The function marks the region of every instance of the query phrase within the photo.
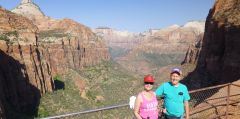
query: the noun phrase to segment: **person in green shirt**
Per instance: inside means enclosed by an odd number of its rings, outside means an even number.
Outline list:
[[[164,98],[164,107],[163,111],[165,115],[165,119],[182,119],[184,115],[184,111],[185,113],[185,119],[189,119],[189,105],[188,100],[189,102],[190,98],[187,87],[179,82],[181,80],[182,74],[181,70],[178,68],[173,68],[170,74],[170,81],[168,82],[166,82],[160,85],[155,92],[156,94],[156,96],[163,96]]]

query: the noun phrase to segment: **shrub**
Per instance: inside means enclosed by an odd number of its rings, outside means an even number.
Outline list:
[[[65,31],[61,30],[56,30],[58,29],[54,30],[43,31],[39,33],[39,38],[53,37],[59,38],[63,37],[67,37],[69,35],[63,32]]]
[[[3,40],[9,42],[10,40],[5,34],[1,34],[0,36],[0,40]]]

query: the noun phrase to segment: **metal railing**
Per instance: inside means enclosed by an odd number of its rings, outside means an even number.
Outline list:
[[[190,117],[193,119],[200,119],[204,118],[213,119],[217,118],[224,117],[227,119],[231,119],[232,115],[233,116],[235,110],[236,112],[238,107],[239,108],[236,104],[240,103],[240,85],[229,83],[226,84],[209,87],[191,91],[189,92],[191,97],[190,106],[191,111],[190,112]]]
[[[191,91],[189,91],[191,97],[190,104],[190,115],[191,119],[201,119],[203,118],[208,119],[212,119],[224,117],[227,119],[231,119],[234,115],[240,108],[240,85],[235,84],[231,83],[227,83],[227,84],[220,85],[204,88]],[[89,119],[93,118],[104,119],[115,118],[132,119],[134,115],[133,114],[133,110],[130,109],[128,103],[124,104],[112,106],[90,110],[83,111],[79,112],[69,113],[61,115],[47,117],[42,119],[47,119],[66,118],[85,118]],[[116,117],[116,114],[124,112],[123,113],[122,117]],[[106,112],[109,111],[108,113]]]

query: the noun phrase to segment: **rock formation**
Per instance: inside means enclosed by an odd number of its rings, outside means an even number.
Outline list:
[[[239,37],[240,39],[240,4],[239,0],[216,0],[215,4],[209,12],[206,22],[204,37],[202,42],[202,46],[198,49],[200,53],[199,55],[192,55],[193,59],[198,59],[197,63],[197,67],[195,71],[203,71],[207,73],[211,78],[208,80],[209,84],[214,85],[239,80],[240,76],[239,70],[240,70],[240,42]],[[200,81],[201,84],[204,81]]]
[[[115,30],[111,28],[105,27],[98,27],[100,28],[96,28],[94,31],[97,35],[103,37],[103,38],[107,44],[109,46],[107,47],[115,48],[115,47],[127,49],[132,49],[132,48],[140,43],[142,38],[138,33],[133,33],[126,31],[121,31]]]
[[[198,37],[199,40],[196,41],[199,41],[195,44],[190,45],[187,51],[184,59],[182,63],[183,64],[187,63],[196,64],[198,60],[198,57],[200,53],[200,48],[202,47],[203,35],[204,34],[200,34]]]
[[[22,113],[32,114],[36,114],[38,107],[40,98],[42,94],[53,91],[54,87],[54,82],[52,78],[57,74],[66,73],[70,69],[78,70],[85,66],[93,65],[109,59],[108,49],[101,38],[97,37],[89,28],[74,21],[69,19],[57,20],[45,16],[37,5],[30,0],[23,0],[20,5],[13,10],[12,11],[20,15],[18,15],[0,8],[0,87],[0,116],[4,117],[6,111],[6,117],[13,118],[18,118],[16,117],[11,117],[14,115],[14,111]]]
[[[40,96],[45,93],[53,90],[54,87],[51,72],[50,65],[43,55],[43,49],[37,46],[37,38],[38,28],[28,19],[24,17],[17,15],[5,10],[1,9],[0,10],[0,54],[1,58],[0,63],[0,80],[1,94],[0,98],[2,101],[4,107],[11,105],[13,107],[18,111],[27,112],[32,112],[36,111],[39,103]]]
[[[102,39],[94,34],[90,29],[72,20],[68,19],[63,19],[52,24],[51,30],[44,30],[40,31],[39,38],[39,45],[44,47],[47,50],[46,55],[49,56],[49,61],[50,61],[53,74],[59,73],[60,74],[66,72],[67,68],[75,69],[78,70],[82,68],[83,66],[87,66],[94,65],[99,63],[103,60],[108,60],[109,56],[108,49]]]
[[[164,65],[164,63],[163,62],[167,63],[171,63],[173,61],[176,63],[181,63],[181,62],[184,58],[185,54],[189,47],[189,45],[194,45],[203,37],[200,37],[203,32],[204,26],[204,22],[200,21],[192,21],[187,23],[183,26],[173,25],[166,28],[161,29],[157,30],[149,30],[149,32],[142,33],[142,38],[140,43],[130,51],[129,52],[126,56],[116,59],[118,63],[123,64],[125,68],[126,67],[132,71],[138,71],[141,73],[150,73],[149,69],[150,70],[153,69],[157,70],[157,64],[160,65]],[[165,57],[163,56],[172,57],[169,61],[169,58],[163,59]],[[155,64],[150,64],[154,62],[157,63]],[[161,61],[161,57],[163,61]]]
[[[25,3],[20,5],[11,11],[22,15],[28,18],[37,26],[39,30],[38,45],[43,47],[48,51],[43,53],[45,56],[49,56],[49,61],[51,65],[53,75],[54,74],[58,73],[60,74],[66,72],[67,68],[75,69],[79,70],[84,66],[94,65],[104,60],[108,60],[109,58],[108,49],[105,44],[101,39],[101,38],[97,36],[87,27],[70,19],[57,20],[38,13],[43,13],[37,5],[30,1],[21,1]],[[30,14],[29,9],[34,9],[34,10]]]
[[[44,14],[39,7],[39,6],[33,3],[32,0],[22,0],[20,5],[13,9],[12,12],[23,15],[24,16],[28,16],[28,18],[33,19],[35,18],[33,17],[42,17],[46,16]]]
[[[32,0],[22,0],[21,3],[22,4],[32,3]]]
[[[147,52],[155,52],[153,51],[160,53],[174,53],[178,52],[182,53],[187,51],[188,46],[194,44],[199,41],[198,36],[202,33],[203,33],[204,26],[204,22],[194,21],[186,23],[184,26],[181,27],[177,25],[173,25],[166,28],[161,29],[153,34],[153,35],[146,34],[145,39],[138,47],[139,50],[143,50]]]

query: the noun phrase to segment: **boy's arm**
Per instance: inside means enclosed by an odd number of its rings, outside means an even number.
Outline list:
[[[186,115],[185,119],[189,119],[189,103],[190,102],[186,101],[184,103],[185,113],[185,117]]]

